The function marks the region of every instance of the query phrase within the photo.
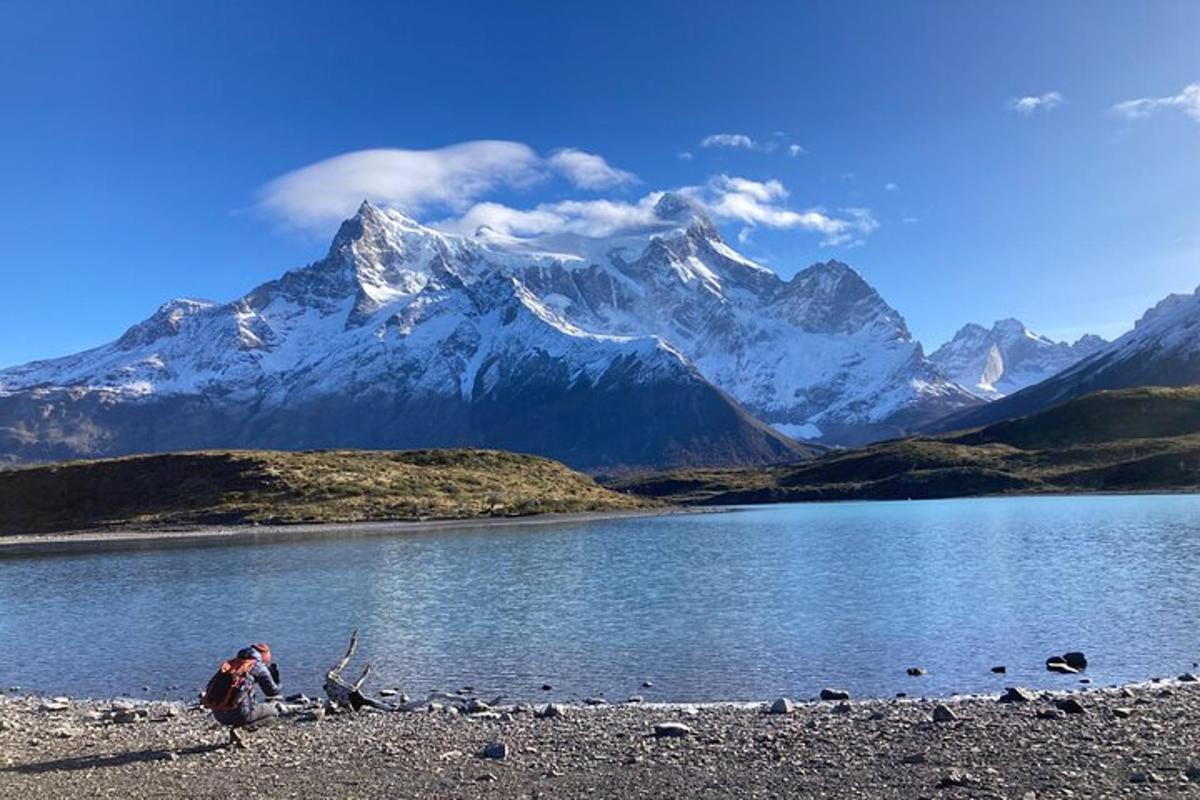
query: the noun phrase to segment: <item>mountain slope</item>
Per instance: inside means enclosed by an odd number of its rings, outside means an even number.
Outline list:
[[[1066,370],[1042,382],[986,406],[950,415],[928,428],[933,431],[945,431],[977,427],[1030,414],[1095,391],[1143,386],[1183,386],[1200,383],[1200,289],[1195,293],[1170,295],[1145,313],[1132,330]]]
[[[687,470],[628,477],[612,484],[614,488],[675,503],[727,504],[859,499],[918,499],[1013,493],[1038,493],[1200,490],[1200,387],[1145,388],[1093,393],[1025,418],[959,434],[898,440],[831,454],[805,464],[751,469]]]
[[[605,238],[565,235],[519,240],[484,229],[469,237],[441,233],[395,211],[364,205],[340,227],[325,258],[258,287],[232,303],[174,300],[108,345],[67,357],[0,371],[0,454],[21,461],[203,448],[259,448],[479,446],[534,452],[590,469],[703,464],[765,463],[806,457],[814,452],[758,422],[756,414],[788,434],[846,444],[902,433],[977,400],[942,376],[912,339],[901,317],[852,269],[836,262],[816,265],[787,281],[734,252],[684,197],[664,195],[645,224]]]
[[[930,354],[929,359],[951,379],[982,399],[993,400],[1026,388],[1066,369],[1105,346],[1107,342],[1098,336],[1083,336],[1073,344],[1052,341],[1031,331],[1015,318],[997,321],[991,329],[972,323],[961,328],[952,339]]]

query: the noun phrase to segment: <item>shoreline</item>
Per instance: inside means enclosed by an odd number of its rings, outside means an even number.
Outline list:
[[[728,513],[729,507],[696,508],[666,505],[660,508],[539,514],[519,517],[486,517],[420,520],[370,521],[339,523],[304,523],[281,525],[234,525],[189,527],[98,529],[30,534],[17,534],[0,537],[0,557],[104,552],[108,551],[206,546],[275,544],[336,539],[405,535],[430,532],[575,524],[611,520],[694,514]]]
[[[1042,798],[1194,793],[1200,774],[1200,684],[1166,681],[1037,693],[1024,703],[999,703],[995,694],[933,699],[918,698],[799,702],[787,713],[768,713],[770,701],[746,703],[567,705],[553,718],[524,703],[467,714],[450,705],[398,713],[315,714],[312,706],[248,736],[247,749],[230,749],[226,732],[195,704],[99,700],[54,701],[41,696],[0,696],[0,796],[66,797],[133,794],[192,798],[233,796],[418,797],[669,797],[786,796]]]

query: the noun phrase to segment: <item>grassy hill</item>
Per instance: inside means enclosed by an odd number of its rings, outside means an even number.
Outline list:
[[[1144,388],[1099,392],[1023,418],[964,432],[891,441],[855,450],[832,453],[805,464],[757,469],[683,470],[629,477],[610,485],[614,488],[676,503],[721,504],[822,500],[931,498],[995,494],[1173,490],[1200,490],[1200,386],[1177,388]]]
[[[0,534],[122,527],[156,527],[246,523],[349,522],[379,520],[447,519],[644,508],[651,502],[605,489],[584,475],[548,459],[497,451],[464,449],[400,451],[209,451],[72,462],[0,471]]]

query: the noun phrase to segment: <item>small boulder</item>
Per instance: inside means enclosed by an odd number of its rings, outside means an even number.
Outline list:
[[[789,698],[785,697],[780,697],[773,702],[769,709],[769,713],[776,714],[789,714],[793,712],[795,708],[793,701]]]
[[[627,703],[632,704],[639,704],[644,702],[644,697],[640,695],[631,695],[626,701]]]
[[[1065,713],[1055,708],[1044,708],[1037,711],[1037,716],[1039,719],[1050,720],[1059,720],[1065,718]]]
[[[684,738],[693,735],[694,731],[691,727],[685,724],[677,722],[664,722],[655,724],[654,729],[654,736],[660,738]]]
[[[475,698],[471,698],[467,703],[465,709],[468,714],[476,714],[491,711],[491,706],[485,702]]]
[[[534,716],[541,719],[551,719],[564,717],[566,714],[564,707],[555,703],[550,703],[535,711]]]
[[[487,743],[480,753],[482,758],[493,760],[503,760],[507,759],[509,752],[508,746],[505,742],[499,741]]]
[[[541,687],[542,692],[543,691],[552,691],[553,687],[552,685],[548,683],[544,683]]]
[[[607,704],[607,700],[601,697],[589,697],[584,700],[584,704],[591,706],[598,706]]]
[[[843,690],[828,688],[821,689],[820,696],[821,701],[845,701],[850,699],[850,694]]]
[[[1085,708],[1080,704],[1078,700],[1072,697],[1068,697],[1055,700],[1054,704],[1056,708],[1068,714],[1081,714],[1085,713]]]
[[[991,672],[997,674],[1006,674],[1006,665],[996,665],[991,668]]]
[[[1120,719],[1126,719],[1134,715],[1134,708],[1124,707],[1116,707],[1112,712],[1114,717]]]
[[[1200,681],[1200,679],[1195,674],[1190,672],[1186,672],[1178,677],[1178,681],[1186,683],[1196,682]]]
[[[1088,661],[1084,653],[1079,651],[1071,651],[1064,654],[1062,658],[1069,666],[1077,670],[1081,670],[1086,669],[1088,665]]]
[[[938,704],[934,709],[932,715],[933,722],[952,722],[958,719],[957,714],[948,706],[944,704]]]
[[[913,677],[917,677],[922,676],[927,674],[925,669],[921,667],[911,667],[906,670],[907,675]]]
[[[395,696],[400,693],[398,690],[389,688],[379,689],[379,693],[381,697],[391,697]]]
[[[1060,657],[1054,657],[1046,661],[1046,670],[1061,674],[1077,674],[1078,670],[1067,663]]]
[[[1008,687],[1003,695],[999,698],[998,702],[1003,703],[1024,703],[1031,702],[1036,699],[1034,694],[1028,690],[1021,687]]]
[[[68,698],[64,697],[56,697],[48,700],[44,700],[39,706],[39,710],[43,712],[55,712],[67,710],[70,706],[70,702]]]

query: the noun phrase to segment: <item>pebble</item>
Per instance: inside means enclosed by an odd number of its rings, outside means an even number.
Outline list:
[[[974,781],[971,775],[963,770],[956,768],[952,768],[939,782],[939,787],[945,788],[952,787],[963,786]]]
[[[795,706],[792,700],[787,697],[780,697],[773,702],[768,711],[773,714],[790,714],[795,710]]]
[[[1162,777],[1153,772],[1134,772],[1130,777],[1131,783],[1144,784],[1156,784],[1164,782]]]
[[[1134,708],[1124,707],[1118,707],[1113,709],[1113,716],[1119,719],[1126,719],[1132,716],[1135,712]]]

